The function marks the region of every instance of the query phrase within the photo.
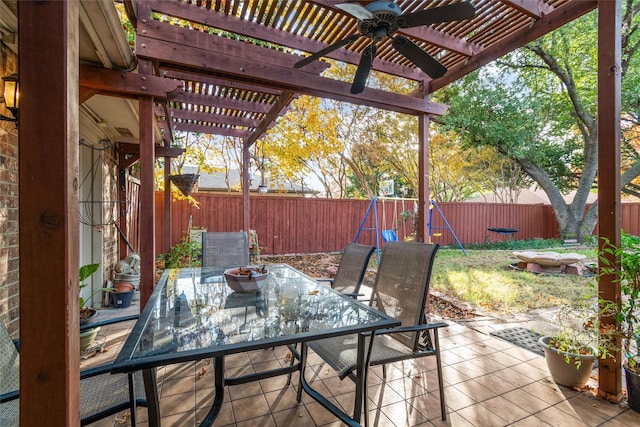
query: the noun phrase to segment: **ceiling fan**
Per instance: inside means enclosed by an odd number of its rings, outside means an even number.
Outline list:
[[[447,68],[409,39],[402,35],[393,35],[399,28],[409,28],[438,23],[472,18],[476,15],[474,6],[468,2],[460,2],[406,14],[401,9],[397,4],[387,0],[379,0],[364,6],[357,3],[343,3],[335,6],[358,19],[358,33],[347,37],[293,64],[295,68],[300,68],[343,46],[354,42],[361,37],[369,38],[371,42],[363,51],[350,91],[354,95],[363,91],[377,51],[377,44],[388,37],[392,39],[393,47],[432,78],[438,78],[446,73]]]

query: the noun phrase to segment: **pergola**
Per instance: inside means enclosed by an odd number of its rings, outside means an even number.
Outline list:
[[[444,76],[433,80],[392,48],[388,40],[380,43],[373,70],[417,81],[415,92],[406,95],[367,88],[360,94],[350,94],[350,83],[329,79],[321,74],[329,64],[319,61],[297,70],[293,63],[357,31],[357,19],[335,7],[339,0],[243,1],[239,0],[147,1],[123,0],[136,32],[137,69],[116,71],[79,62],[78,32],[79,9],[77,1],[18,2],[19,65],[22,102],[20,114],[20,233],[21,425],[35,425],[46,419],[50,425],[76,425],[79,405],[77,284],[78,254],[77,136],[79,103],[98,93],[135,99],[139,102],[140,209],[144,219],[141,223],[141,300],[146,302],[154,286],[154,185],[153,168],[157,143],[170,148],[175,130],[234,136],[243,139],[245,228],[249,228],[248,164],[250,146],[257,141],[300,93],[418,116],[420,148],[419,235],[425,236],[428,195],[429,117],[446,113],[446,106],[429,101],[429,94],[488,63],[598,7],[599,11],[599,171],[599,233],[615,244],[620,244],[620,209],[619,160],[620,72],[620,0],[470,0],[477,12],[474,18],[399,31],[449,68]],[[607,360],[600,363],[600,392],[613,400],[621,400],[621,364]],[[328,58],[357,65],[367,43],[362,39],[329,53]],[[453,0],[396,0],[405,13],[448,4]],[[606,278],[599,282],[603,298],[618,300],[619,287]],[[36,301],[48,301],[47,310],[32,309]],[[157,123],[163,129],[161,142],[153,133]],[[170,215],[170,198],[165,196],[165,215]]]

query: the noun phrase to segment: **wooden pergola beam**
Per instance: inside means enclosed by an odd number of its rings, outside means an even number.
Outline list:
[[[597,7],[597,0],[585,0],[583,1],[573,1],[558,8],[534,22],[532,26],[523,28],[501,42],[496,43],[483,51],[472,57],[462,65],[453,67],[441,78],[430,81],[430,90],[433,92],[455,81],[498,58],[503,56],[512,51],[544,35],[593,10]]]
[[[80,65],[79,84],[85,90],[90,89],[115,93],[119,96],[131,95],[134,99],[141,95],[151,96],[157,99],[170,99],[175,95],[182,91],[184,84],[180,81],[159,77],[142,75],[137,73],[122,71],[115,71],[102,68],[91,67],[86,65]]]
[[[18,2],[20,89],[21,93],[19,142],[19,209],[20,339],[20,425],[79,426],[80,403],[79,296],[79,205],[78,192],[79,88],[77,82],[78,69],[79,3],[71,1],[32,2]]]
[[[292,55],[282,54],[289,58],[290,63],[286,66],[278,66],[244,58],[231,56],[226,53],[191,44],[187,45],[143,37],[138,37],[138,42],[145,46],[138,52],[139,56],[159,59],[164,62],[176,64],[179,58],[182,66],[207,69],[212,75],[235,79],[242,82],[257,83],[293,92],[358,104],[386,110],[415,115],[420,112],[428,114],[442,115],[447,111],[447,106],[426,100],[370,88],[366,88],[361,94],[355,95],[350,93],[350,83],[322,77],[301,70],[293,69]],[[273,55],[279,53],[274,51]]]
[[[261,40],[307,52],[315,52],[325,48],[327,44],[280,30],[249,22],[238,18],[202,8],[196,8],[186,3],[180,2],[156,2],[153,6],[153,10],[173,16],[178,16],[195,23],[210,26],[238,34],[243,34]],[[418,68],[411,69],[376,58],[374,61],[373,70],[421,81],[426,75]],[[359,63],[361,54],[344,49],[339,49],[327,55],[328,58],[352,64]],[[334,8],[333,5],[324,5],[325,2],[317,1],[315,3]],[[296,57],[291,55],[296,61],[302,59],[302,56]],[[342,3],[345,1],[333,2],[333,4]]]
[[[602,249],[604,245],[603,237],[616,247],[620,247],[621,239],[621,197],[620,170],[621,160],[620,156],[621,132],[620,126],[621,108],[621,73],[622,69],[621,52],[621,0],[599,0],[598,5],[598,176],[598,249]],[[599,360],[599,394],[615,402],[622,401],[622,353],[620,349],[620,337],[613,337],[615,348],[610,356]],[[598,296],[604,300],[620,304],[621,288],[615,274],[599,275],[598,286]],[[615,315],[601,312],[601,325],[616,325]],[[609,264],[620,268],[619,260],[611,252],[602,255],[608,259]],[[599,268],[604,267],[599,259]]]
[[[284,91],[276,103],[272,105],[271,110],[267,113],[262,121],[255,131],[247,138],[246,145],[250,147],[252,145],[266,132],[274,121],[281,115],[284,110],[286,110],[289,104],[294,98],[296,94],[292,92]]]
[[[171,158],[178,157],[183,154],[184,154],[185,150],[184,148],[174,147],[169,147],[155,144],[154,149],[155,157],[167,157]],[[124,143],[118,143],[118,150],[125,154],[137,156],[141,155],[140,154],[140,144]]]

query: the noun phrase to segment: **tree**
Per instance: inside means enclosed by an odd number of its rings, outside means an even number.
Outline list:
[[[450,112],[442,119],[446,129],[454,129],[460,132],[466,145],[472,147],[492,147],[500,153],[516,162],[548,195],[564,237],[572,236],[582,241],[591,233],[597,220],[597,204],[592,205],[585,211],[587,197],[596,184],[597,162],[597,31],[596,13],[591,13],[526,46],[493,65],[474,73],[441,94],[451,105]],[[622,48],[623,112],[631,117],[638,117],[638,103],[640,70],[636,53],[640,40],[638,34],[638,0],[627,0],[625,6]],[[625,144],[625,170],[621,177],[621,182],[624,187],[640,174],[637,145]],[[575,198],[567,203],[562,194],[575,188]]]

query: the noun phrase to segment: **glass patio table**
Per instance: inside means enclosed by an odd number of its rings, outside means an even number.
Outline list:
[[[269,273],[264,287],[256,292],[242,293],[234,292],[226,283],[223,273],[226,268],[216,267],[176,269],[166,269],[113,365],[112,373],[142,370],[149,407],[149,425],[160,425],[159,402],[155,374],[155,367],[212,357],[215,380],[215,394],[211,409],[200,425],[211,425],[219,413],[223,402],[225,385],[235,385],[299,371],[303,387],[297,391],[300,402],[302,389],[348,425],[359,425],[363,397],[363,375],[359,375],[356,385],[356,399],[353,416],[349,416],[312,388],[303,377],[306,360],[306,342],[333,336],[357,334],[359,343],[358,374],[365,372],[365,336],[372,331],[398,326],[400,322],[354,299],[339,293],[285,264],[266,265]],[[224,357],[233,354],[274,347],[287,344],[295,355],[290,366],[233,378],[224,378]],[[302,351],[296,351],[299,343]]]

